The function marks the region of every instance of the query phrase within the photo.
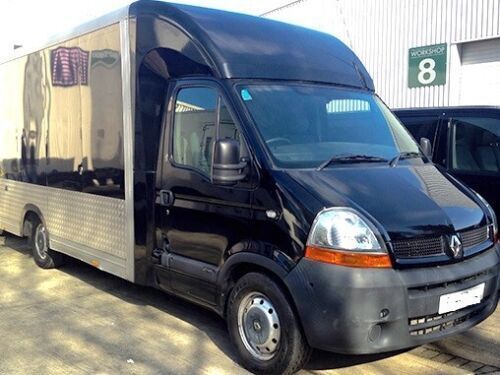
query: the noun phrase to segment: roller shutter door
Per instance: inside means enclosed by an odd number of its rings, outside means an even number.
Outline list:
[[[466,43],[461,46],[461,72],[460,95],[460,104],[465,105],[500,105],[500,38],[483,41]]]

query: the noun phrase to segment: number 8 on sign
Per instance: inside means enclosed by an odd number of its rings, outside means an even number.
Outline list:
[[[434,59],[430,58],[425,58],[419,63],[419,67],[418,80],[421,84],[425,85],[430,84],[436,79],[436,72],[434,69],[436,65],[436,63]]]

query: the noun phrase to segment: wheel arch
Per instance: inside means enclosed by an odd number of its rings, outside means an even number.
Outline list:
[[[293,309],[296,311],[296,307],[291,293],[284,280],[290,271],[290,265],[286,265],[263,255],[247,252],[240,252],[229,257],[220,271],[217,279],[217,283],[219,287],[219,304],[220,314],[225,317],[230,294],[232,289],[238,280],[245,275],[252,272],[259,272],[269,277],[276,282],[286,295]]]
[[[20,230],[21,235],[25,237],[31,235],[31,228],[28,219],[33,215],[37,217],[43,224],[46,228],[46,223],[43,215],[40,209],[36,205],[30,204],[26,204],[23,209],[23,212]]]

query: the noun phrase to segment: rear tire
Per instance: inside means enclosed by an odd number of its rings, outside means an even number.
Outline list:
[[[301,369],[310,358],[311,350],[305,339],[300,325],[287,297],[278,285],[266,275],[258,273],[249,273],[241,278],[232,290],[228,304],[227,317],[228,329],[232,340],[236,347],[241,364],[249,371],[260,374],[292,374]]]
[[[65,259],[63,254],[50,250],[49,245],[49,235],[45,226],[38,217],[33,217],[31,220],[32,229],[29,241],[32,251],[33,258],[36,264],[40,267],[46,269],[56,268],[64,264]]]

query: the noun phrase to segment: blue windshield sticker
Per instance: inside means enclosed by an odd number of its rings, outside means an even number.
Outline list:
[[[253,99],[250,93],[247,89],[242,89],[241,92],[241,96],[244,101],[251,101]]]

